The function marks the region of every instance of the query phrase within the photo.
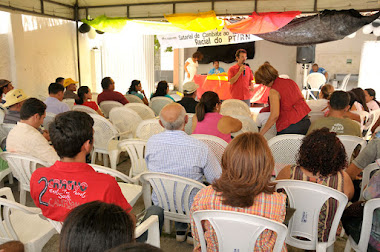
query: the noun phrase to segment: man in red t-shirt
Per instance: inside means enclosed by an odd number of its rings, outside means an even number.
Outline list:
[[[102,89],[103,87],[103,92],[98,95],[97,99],[97,103],[100,105],[101,102],[104,101],[115,101],[120,103],[124,105],[128,103],[129,103],[125,96],[123,95],[119,92],[114,91],[115,87],[115,83],[112,78],[108,77],[104,77],[101,83]]]
[[[235,57],[236,55],[237,64],[229,68],[228,73],[228,77],[230,84],[230,92],[233,99],[238,99],[244,101],[250,107],[250,102],[251,96],[250,92],[253,88],[252,82],[253,78],[252,72],[249,66],[245,65],[245,62],[247,58],[247,53],[245,49],[240,49],[236,51]]]

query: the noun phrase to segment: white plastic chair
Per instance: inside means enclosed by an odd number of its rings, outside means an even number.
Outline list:
[[[49,222],[42,217],[41,209],[37,208],[27,207],[16,202],[13,196],[11,189],[7,187],[0,189],[0,196],[4,196],[7,198],[0,198],[0,204],[2,212],[0,216],[0,244],[7,242],[17,240],[23,243],[26,252],[32,252],[41,251],[44,246],[56,232]]]
[[[220,114],[225,115],[233,116],[240,115],[244,116],[251,117],[251,112],[247,104],[244,102],[240,100],[234,99],[230,99],[222,102],[221,107]]]
[[[0,109],[0,123],[3,123],[5,115],[6,114],[5,111]]]
[[[323,118],[324,118],[324,112],[309,112],[309,114],[308,114],[310,118],[311,123],[312,123],[317,120]]]
[[[209,221],[216,234],[218,242],[218,251],[254,251],[257,238],[261,235],[261,233],[267,229],[273,231],[277,234],[275,245],[272,251],[275,252],[280,252],[285,245],[284,242],[287,232],[287,228],[284,224],[259,216],[239,212],[215,210],[195,211],[192,216],[196,226],[191,228],[198,233],[202,252],[206,252],[207,248],[204,236],[204,233],[201,222],[205,220]]]
[[[115,101],[104,101],[100,103],[99,106],[101,109],[105,117],[107,118],[109,117],[109,113],[113,108],[118,107],[123,107],[123,104],[120,103]]]
[[[137,127],[136,132],[136,137],[140,139],[147,140],[152,136],[159,133],[163,132],[165,129],[159,124],[159,120],[157,119],[151,119],[147,120],[143,120]]]
[[[363,172],[361,186],[360,199],[358,200],[364,200],[363,196],[363,192],[364,190],[367,186],[371,177],[376,171],[380,169],[379,165],[377,163],[373,163],[371,164],[370,164],[363,169]]]
[[[136,129],[138,125],[142,122],[142,120],[138,113],[137,113],[133,110],[124,106],[120,107],[116,107],[112,109],[109,113],[109,118],[112,123],[118,130],[122,134],[124,138],[131,138],[135,137]]]
[[[44,161],[34,157],[22,154],[6,152],[2,152],[4,153],[0,153],[0,157],[8,162],[9,167],[13,174],[13,176],[17,178],[20,184],[20,203],[25,206],[26,202],[26,191],[30,191],[30,179],[32,174],[37,168],[42,167],[47,167],[52,166]]]
[[[191,136],[205,143],[214,154],[219,162],[220,164],[221,162],[222,156],[226,147],[227,147],[228,143],[222,139],[218,137],[210,135],[200,134],[192,134]]]
[[[188,121],[185,126],[185,132],[189,135],[193,134],[192,133],[192,123],[193,117],[196,115],[193,113],[186,113],[186,114],[188,117]]]
[[[167,97],[155,97],[150,100],[150,102],[149,107],[154,111],[157,116],[159,115],[162,108],[168,104],[173,103],[173,100]]]
[[[46,116],[43,122],[42,126],[47,130],[49,129],[49,125],[51,121],[52,122],[55,118],[56,114],[50,112],[46,112]]]
[[[231,116],[241,121],[242,123],[242,128],[240,131],[233,133],[231,133],[231,136],[235,137],[243,133],[248,132],[257,132],[259,131],[257,126],[256,124],[251,117],[244,116],[238,115]]]
[[[288,245],[306,250],[315,250],[318,252],[325,251],[332,246],[332,250],[336,239],[336,232],[342,215],[348,201],[348,199],[346,195],[332,188],[315,183],[306,181],[292,180],[276,180],[276,189],[284,189],[288,197],[289,205],[292,208],[297,209],[289,222],[286,242]],[[329,233],[328,242],[318,242],[318,224],[320,212],[323,205],[330,198],[337,200],[338,204],[336,212]],[[296,239],[296,237],[303,237],[309,240]]]
[[[194,180],[183,177],[170,174],[153,172],[147,172],[140,175],[140,180],[143,185],[143,195],[145,207],[146,209],[152,205],[151,194],[151,186],[157,197],[159,206],[164,209],[165,231],[170,233],[170,225],[169,220],[185,223],[190,223],[190,208],[189,201],[191,192],[196,189],[200,190],[205,187],[205,185]]]
[[[339,138],[343,145],[344,145],[347,157],[347,161],[349,162],[354,151],[357,145],[359,145],[361,146],[359,154],[363,149],[364,149],[367,143],[364,139],[356,136],[346,135],[337,135],[338,139]]]
[[[9,133],[16,125],[17,124],[13,124],[1,123],[0,126],[0,141],[1,139],[0,143],[2,143],[7,137]]]
[[[346,91],[347,87],[347,85],[349,81],[351,74],[347,74],[342,81],[342,83],[339,88],[335,89],[337,90],[341,90]]]
[[[144,104],[134,103],[127,103],[129,104],[125,104],[124,107],[134,110],[141,118],[143,120],[151,119],[155,118],[155,114],[153,110],[151,108]],[[138,96],[137,98],[139,99]]]
[[[130,94],[126,94],[125,96],[129,103],[139,103],[144,104],[143,102],[138,96]]]
[[[369,117],[367,125],[364,126],[367,128],[369,129],[364,137],[365,140],[368,140],[373,132],[372,133],[372,128],[380,117],[380,109],[376,110],[374,110],[369,113]]]
[[[366,124],[367,122],[370,117],[370,113],[366,111],[352,111],[352,113],[357,114],[360,116],[360,121],[361,131],[362,133],[364,129],[367,129]],[[356,120],[355,122],[357,122]],[[370,124],[369,122],[368,124]]]
[[[89,165],[97,172],[107,174],[112,176],[123,181],[124,182],[118,182],[118,184],[123,194],[123,195],[131,206],[133,206],[142,194],[142,186],[138,185],[136,185],[137,181],[134,179],[129,177],[123,173],[119,172],[119,171],[102,166],[93,164]]]
[[[129,172],[129,176],[132,177],[136,176],[142,173],[143,172],[147,171],[147,167],[145,159],[145,147],[147,142],[146,140],[136,139],[126,139],[128,140],[123,140],[118,143],[118,147],[120,151],[126,151],[128,154],[130,158],[131,162],[131,167]]]
[[[375,209],[379,209],[380,207],[380,200],[379,198],[377,199],[372,199],[366,202],[364,206],[363,217],[363,218],[360,237],[359,243],[357,245],[356,243],[351,236],[348,237],[345,248],[344,252],[350,252],[352,247],[355,251],[358,251],[363,252],[367,251],[368,246],[372,227],[373,218],[373,214],[375,210]]]
[[[72,109],[74,111],[78,111],[85,112],[89,114],[98,114],[95,110],[87,106],[81,105],[74,105]]]
[[[306,83],[310,85],[310,90],[308,87],[307,91],[306,100],[308,100],[310,96],[311,95],[314,100],[318,100],[317,99],[312,93],[313,91],[318,92],[320,91],[319,88],[326,83],[326,78],[324,74],[320,73],[312,73],[308,75],[306,79]]]
[[[283,134],[285,135],[280,135],[268,140],[268,144],[274,158],[275,164],[275,171],[276,175],[286,166],[296,164],[296,158],[298,154],[304,135],[290,134]]]
[[[68,105],[68,106],[70,109],[71,111],[75,103],[75,99],[63,99],[62,102],[63,102]]]

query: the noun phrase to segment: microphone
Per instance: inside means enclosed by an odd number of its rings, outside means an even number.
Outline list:
[[[245,68],[244,66],[243,74],[244,77],[245,75]],[[246,63],[243,63],[243,65],[246,66]]]

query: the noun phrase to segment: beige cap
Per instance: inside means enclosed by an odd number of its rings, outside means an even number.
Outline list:
[[[29,98],[30,97],[26,96],[22,89],[14,89],[10,91],[5,95],[5,97],[6,103],[2,106],[8,107],[21,102]]]
[[[183,92],[186,94],[190,94],[195,92],[199,87],[200,86],[193,82],[186,82],[183,86]]]

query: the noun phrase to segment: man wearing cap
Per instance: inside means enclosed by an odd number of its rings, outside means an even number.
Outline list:
[[[66,90],[64,93],[64,99],[75,99],[75,100],[79,99],[78,95],[73,92],[76,91],[76,83],[78,83],[79,82],[72,80],[74,79],[69,78],[64,80],[64,84],[63,85]]]
[[[3,93],[4,95],[6,94],[13,89],[14,89],[13,85],[12,85],[11,81],[4,79],[0,79],[0,96],[2,97]],[[5,100],[3,99],[2,98],[1,103],[5,103]]]
[[[18,89],[13,89],[7,93],[5,97],[6,101],[4,105],[8,110],[6,114],[5,115],[3,123],[16,124],[19,120],[20,122],[20,113],[21,107],[26,99],[28,98],[23,91],[24,90]]]
[[[55,114],[59,114],[70,110],[69,106],[63,102],[62,102],[64,95],[64,88],[61,84],[55,83],[51,83],[48,88],[49,96],[46,100],[45,103],[47,107],[46,112],[54,113]]]
[[[188,113],[195,113],[195,108],[198,103],[199,102],[195,101],[195,98],[197,94],[197,90],[199,87],[196,83],[192,82],[186,82],[183,87],[184,96],[180,101],[176,102],[180,104],[185,108],[187,114]]]

